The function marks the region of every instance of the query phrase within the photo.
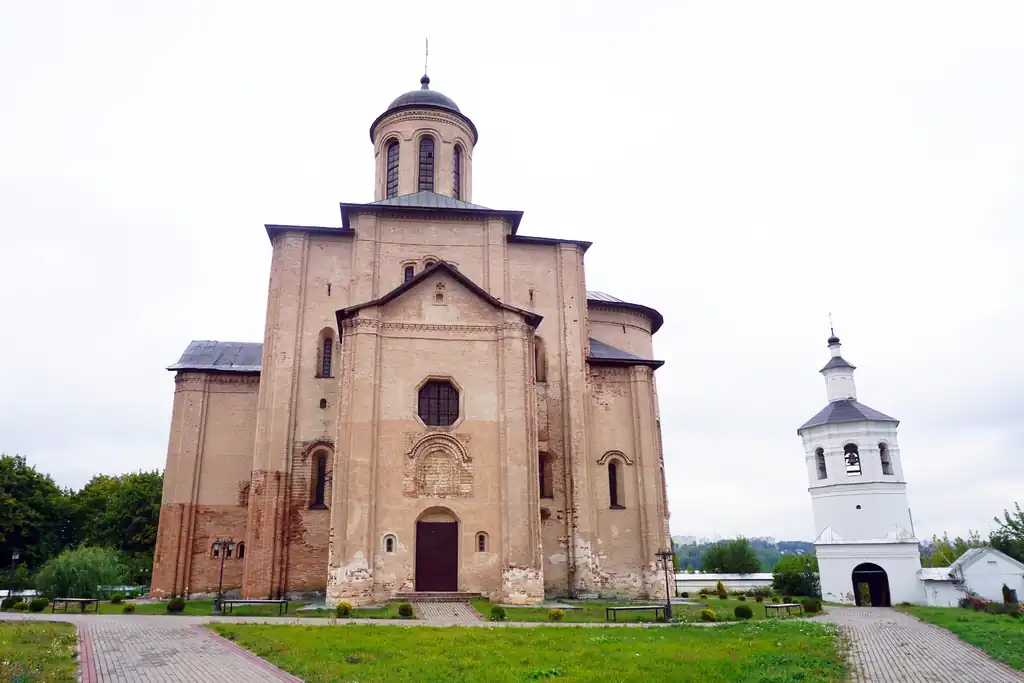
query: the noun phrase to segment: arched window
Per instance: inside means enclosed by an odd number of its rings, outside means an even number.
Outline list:
[[[221,545],[218,541],[212,544],[212,558],[220,558],[220,551]]]
[[[623,501],[620,489],[620,477],[622,468],[619,461],[614,459],[608,462],[608,476],[609,484],[610,506],[613,509],[624,509]]]
[[[544,342],[539,336],[535,336],[534,345],[535,377],[537,382],[546,382],[547,361]]]
[[[418,399],[418,413],[421,420],[428,426],[451,426],[459,417],[459,393],[450,382],[442,380],[430,380],[419,390]]]
[[[824,452],[823,448],[820,447],[815,450],[815,455],[818,480],[827,479],[827,470]]]
[[[844,446],[844,456],[846,464],[846,472],[848,476],[860,476],[862,472],[858,446],[853,443],[849,443]]]
[[[433,259],[429,259],[425,261],[424,262],[424,269],[430,268],[436,264],[436,261],[432,260]]]
[[[456,144],[454,148],[453,169],[453,195],[455,199],[461,199],[462,195],[461,185],[462,181],[462,161],[463,151],[461,145]]]
[[[414,278],[415,274],[415,269],[413,265],[408,265],[404,267],[403,282],[409,282]]]
[[[229,543],[224,546],[225,558],[229,560],[232,556],[232,545]]]
[[[319,407],[322,409],[326,409],[328,404],[326,398],[321,398],[319,403]]]
[[[244,559],[245,553],[245,546],[244,542],[239,542],[237,545],[237,559]]]
[[[387,534],[384,538],[383,548],[385,553],[392,553],[396,552],[396,537],[391,534]]]
[[[434,141],[430,136],[425,136],[420,139],[418,191],[434,191]]]
[[[881,465],[883,475],[893,475],[894,473],[890,454],[888,446],[884,442],[880,442],[878,446],[879,448]]]
[[[388,145],[386,158],[387,160],[386,185],[386,198],[392,198],[398,195],[399,165],[399,142],[395,140]]]
[[[487,540],[488,542],[487,534],[483,532],[479,532],[477,535],[477,552],[487,552]]]
[[[313,490],[311,508],[325,508],[326,467],[327,457],[325,453],[322,452],[314,456],[314,467]]]
[[[317,371],[317,377],[328,378],[332,376],[333,364],[333,348],[334,336],[332,330],[325,328],[320,334],[318,366]]]
[[[541,498],[553,498],[553,485],[552,458],[549,453],[543,452],[539,454],[539,489]]]

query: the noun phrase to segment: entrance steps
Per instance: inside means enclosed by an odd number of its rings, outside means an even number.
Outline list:
[[[482,594],[478,593],[464,592],[401,592],[396,594],[394,599],[399,601],[422,602],[466,602],[470,600],[478,599],[482,599]]]
[[[481,616],[468,602],[413,602],[413,607],[418,618],[429,623],[444,624],[463,624],[483,621]]]

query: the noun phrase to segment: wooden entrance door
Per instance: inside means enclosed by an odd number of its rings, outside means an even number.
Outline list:
[[[417,592],[436,591],[454,592],[458,590],[458,522],[417,522],[416,531],[416,551],[415,588]]]

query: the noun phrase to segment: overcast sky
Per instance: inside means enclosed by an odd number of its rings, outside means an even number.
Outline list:
[[[1024,355],[1017,350],[1024,332],[1024,39],[1024,2],[536,2],[494,3],[20,2],[0,3],[0,452],[23,454],[62,485],[80,487],[94,474],[164,467],[173,388],[171,365],[192,339],[262,341],[270,250],[264,223],[339,225],[338,201],[372,201],[373,159],[367,127],[396,95],[417,87],[429,34],[431,86],[454,99],[482,133],[474,158],[474,202],[490,207],[525,210],[521,234],[594,241],[586,257],[588,287],[658,308],[667,320],[654,345],[666,365],[658,372],[673,534],[814,539],[799,425],[827,403],[821,376],[830,310],[865,404],[901,419],[900,444],[917,535],[991,528],[992,516],[1024,496]]]

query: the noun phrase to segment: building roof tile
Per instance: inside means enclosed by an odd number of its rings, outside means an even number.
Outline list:
[[[808,428],[828,424],[862,421],[875,421],[894,422],[898,424],[898,420],[860,403],[853,398],[831,402],[824,408],[800,427],[798,431]]]
[[[176,363],[166,369],[173,371],[197,371],[220,372],[257,373],[261,371],[262,352],[263,344],[250,342],[224,342],[208,340],[193,340]]]

